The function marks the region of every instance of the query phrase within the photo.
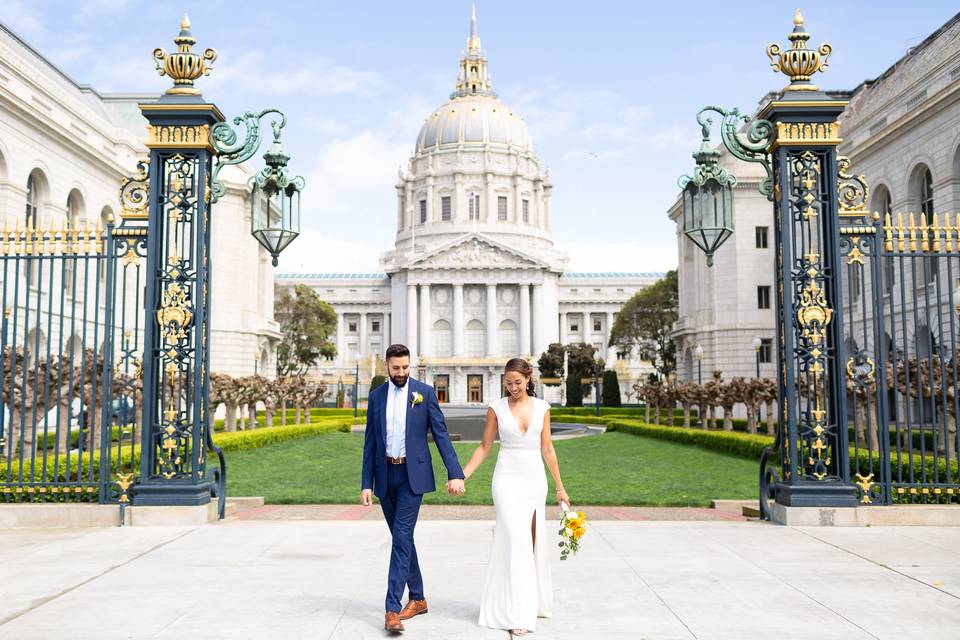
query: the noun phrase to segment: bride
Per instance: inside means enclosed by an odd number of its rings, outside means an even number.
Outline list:
[[[482,442],[464,468],[464,475],[468,480],[489,454],[497,434],[501,443],[492,483],[496,520],[493,545],[480,606],[479,625],[499,629],[506,629],[519,636],[534,630],[538,617],[550,617],[553,597],[548,552],[556,547],[550,542],[544,516],[547,483],[543,467],[544,461],[555,482],[557,503],[570,501],[563,487],[557,459],[551,438],[549,404],[534,396],[531,365],[523,358],[513,358],[505,365],[504,378],[508,395],[489,404]]]

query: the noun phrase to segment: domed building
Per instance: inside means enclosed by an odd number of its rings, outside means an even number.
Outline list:
[[[425,119],[406,169],[400,171],[395,187],[397,196],[395,249],[381,256],[382,272],[365,274],[278,274],[277,286],[305,283],[311,286],[338,311],[337,361],[323,363],[316,372],[330,382],[352,381],[354,369],[360,366],[360,383],[369,382],[375,360],[390,343],[401,342],[410,348],[418,376],[436,387],[442,402],[481,403],[501,396],[501,372],[507,358],[520,355],[536,361],[550,343],[588,342],[596,346],[612,368],[616,362],[624,392],[646,367],[628,354],[617,354],[606,345],[615,314],[632,294],[657,280],[662,273],[567,273],[567,255],[553,246],[550,210],[552,187],[548,171],[542,169],[523,118],[497,97],[478,33],[474,9],[454,93]]]

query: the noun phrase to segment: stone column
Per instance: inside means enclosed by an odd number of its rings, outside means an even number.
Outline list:
[[[564,345],[568,344],[569,340],[569,335],[568,331],[569,327],[569,312],[560,312],[559,316],[560,324],[560,342]]]
[[[455,221],[463,221],[468,219],[468,209],[466,201],[463,183],[463,173],[457,172],[454,177],[455,181],[455,196],[453,205],[452,218]]]
[[[608,345],[606,350],[608,355],[606,357],[608,365],[608,369],[616,359],[616,351],[615,347],[609,345],[610,338],[612,334],[612,330],[614,322],[615,321],[613,312],[607,312],[606,317],[606,340]]]
[[[519,175],[515,175],[513,179],[513,221],[516,223],[522,223],[521,183],[521,179]]]
[[[407,284],[407,338],[406,345],[411,354],[411,364],[415,361],[418,350],[417,331],[418,333],[418,315],[417,286],[414,284]]]
[[[533,293],[532,310],[531,314],[533,331],[533,354],[537,355],[546,350],[547,346],[545,337],[544,324],[548,319],[544,311],[543,284],[537,284],[533,286]]]
[[[359,314],[359,333],[358,358],[362,358],[366,356],[368,352],[368,328],[367,324],[368,320],[366,311]]]
[[[530,284],[522,284],[519,286],[520,306],[520,321],[519,325],[520,333],[520,354],[524,356],[531,354],[531,317],[530,294]]]
[[[420,354],[425,357],[432,356],[431,328],[432,330],[431,315],[431,307],[430,284],[420,284],[420,301],[421,305],[420,310]]]
[[[428,223],[432,222],[434,218],[433,210],[434,196],[434,178],[431,174],[427,179],[426,211],[427,220],[425,221]],[[415,215],[419,216],[419,210]],[[417,221],[419,224],[419,219]]]
[[[493,172],[489,171],[485,173],[485,192],[484,196],[485,200],[485,205],[487,213],[486,219],[488,223],[492,224],[497,221],[497,205],[493,187]]]
[[[337,313],[336,338],[337,356],[337,360],[342,363],[344,362],[346,345],[345,340],[345,324],[343,311]]]
[[[486,299],[486,352],[488,357],[494,357],[500,355],[497,343],[497,301],[496,297],[497,289],[497,284],[487,284],[486,289],[487,294]]]
[[[453,354],[458,357],[463,357],[465,354],[465,349],[464,330],[465,326],[464,309],[464,286],[460,283],[453,284]]]
[[[381,353],[377,354],[379,358],[383,358],[387,347],[392,343],[392,332],[391,313],[383,313],[383,326],[384,344],[382,344]]]

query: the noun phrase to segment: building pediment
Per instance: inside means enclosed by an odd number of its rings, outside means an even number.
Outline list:
[[[538,269],[546,266],[543,262],[529,255],[490,239],[474,234],[433,251],[414,260],[407,268],[420,270],[429,269]]]

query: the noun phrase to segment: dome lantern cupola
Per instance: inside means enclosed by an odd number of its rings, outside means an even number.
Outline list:
[[[470,32],[467,42],[467,49],[460,61],[460,70],[456,87],[456,91],[451,94],[450,98],[479,95],[497,97],[492,90],[492,81],[489,75],[488,66],[481,47],[480,39],[477,33],[476,18],[476,7],[475,2],[472,6]]]

